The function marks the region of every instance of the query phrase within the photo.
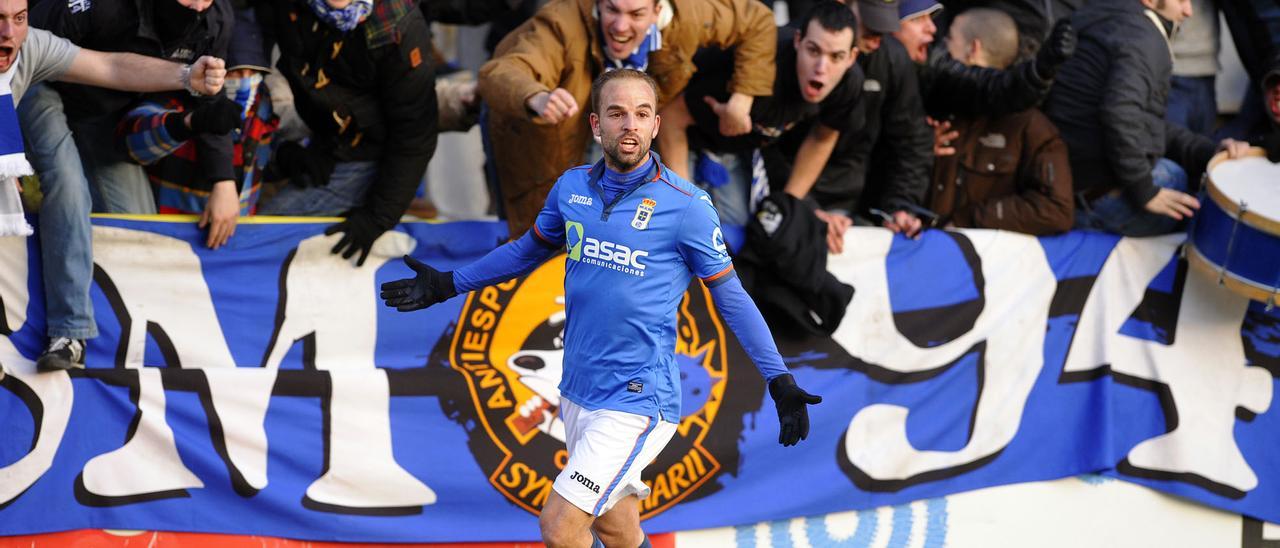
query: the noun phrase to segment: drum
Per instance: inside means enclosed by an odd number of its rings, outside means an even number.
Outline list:
[[[1211,159],[1207,170],[1205,190],[1208,199],[1202,199],[1201,208],[1193,218],[1186,252],[1190,265],[1215,277],[1221,285],[1242,296],[1274,305],[1280,302],[1280,165],[1269,163],[1262,148],[1252,148],[1246,157],[1228,160],[1223,152]]]

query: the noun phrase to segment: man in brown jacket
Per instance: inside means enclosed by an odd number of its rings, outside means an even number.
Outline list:
[[[927,206],[939,215],[938,222],[951,227],[993,228],[1040,235],[1069,231],[1074,221],[1072,180],[1066,147],[1052,123],[1038,109],[1032,109],[1000,116],[960,117],[951,121],[953,131],[939,137],[935,146],[936,158]],[[986,8],[972,8],[954,18],[946,44],[951,57],[968,65],[1004,69],[1012,63],[1018,52],[1017,28],[1011,17],[1003,12]]]
[[[729,135],[742,135],[752,128],[749,114],[754,97],[772,94],[776,33],[772,12],[758,0],[551,0],[531,19],[508,35],[498,46],[493,57],[480,71],[478,91],[489,107],[489,137],[510,233],[515,238],[530,228],[555,180],[567,169],[583,162],[591,134],[580,106],[588,104],[590,86],[595,77],[608,69],[624,67],[647,71],[659,84],[659,104],[666,104],[683,90],[695,70],[692,59],[698,47],[735,48],[734,79],[727,84],[732,96],[721,118],[722,131]]]

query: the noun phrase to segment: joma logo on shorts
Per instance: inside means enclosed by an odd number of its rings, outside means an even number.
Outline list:
[[[575,471],[572,474],[570,479],[577,481],[595,493],[600,493],[600,488],[596,483]]]

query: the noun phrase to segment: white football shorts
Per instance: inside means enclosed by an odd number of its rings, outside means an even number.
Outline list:
[[[655,459],[676,432],[677,424],[654,418],[613,410],[588,410],[562,398],[559,412],[565,427],[566,441],[569,460],[554,482],[553,489],[568,501],[584,511],[598,517],[608,511],[623,497],[634,494],[641,499],[648,498],[650,490],[640,479],[642,469]]]

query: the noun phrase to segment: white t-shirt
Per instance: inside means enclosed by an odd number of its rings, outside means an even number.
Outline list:
[[[31,84],[58,78],[69,68],[81,48],[68,40],[41,29],[30,27],[25,41],[21,46],[13,70],[17,70],[10,83],[15,106]]]

